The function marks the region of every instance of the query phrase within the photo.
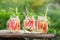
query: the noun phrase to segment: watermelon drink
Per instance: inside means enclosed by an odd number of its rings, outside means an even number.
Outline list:
[[[12,31],[10,32],[18,32],[20,29],[20,21],[18,17],[18,16],[14,17],[10,17],[10,19],[8,21],[8,29]]]
[[[31,32],[34,30],[35,26],[35,22],[34,17],[30,18],[31,17],[26,17],[26,18],[24,22],[24,29]]]
[[[37,25],[37,31],[41,33],[47,33],[48,29],[48,22],[44,19],[46,18],[42,16],[38,16]]]

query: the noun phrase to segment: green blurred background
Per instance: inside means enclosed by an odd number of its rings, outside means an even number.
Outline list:
[[[36,20],[38,16],[44,16],[46,11],[46,7],[48,7],[48,16],[47,14],[49,24],[49,28],[48,33],[53,33],[58,35],[58,40],[60,40],[59,37],[60,39],[60,0],[0,0],[0,30],[5,29],[7,29],[7,25],[6,25],[8,20],[10,16],[11,15],[15,14],[18,15],[20,19],[21,23],[21,30],[23,26],[23,20],[24,20],[26,15],[25,11],[25,7],[27,7],[28,11],[28,15],[31,16],[35,16],[35,18]],[[18,9],[18,13],[16,14],[16,6]]]

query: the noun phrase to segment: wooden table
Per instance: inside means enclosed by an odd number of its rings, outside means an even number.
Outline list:
[[[30,38],[31,40],[34,39],[47,40],[57,40],[55,35],[53,34],[46,34],[34,33],[19,33],[21,32],[17,33],[5,32],[0,32],[0,40],[17,40],[15,39],[22,40],[26,40],[23,38]]]

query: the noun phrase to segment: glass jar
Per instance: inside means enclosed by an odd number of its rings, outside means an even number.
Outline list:
[[[34,15],[31,19],[29,16],[26,16],[26,18],[23,23],[24,24],[24,28],[23,26],[24,30],[30,31],[28,32],[32,32],[35,28],[35,24]]]
[[[46,18],[44,17],[46,16],[38,16],[37,25],[37,31],[41,33],[47,33],[48,31],[48,23]]]
[[[18,16],[15,17],[11,16],[10,17],[10,18],[7,23],[8,27],[8,29],[12,32],[19,32],[20,28],[20,20]]]

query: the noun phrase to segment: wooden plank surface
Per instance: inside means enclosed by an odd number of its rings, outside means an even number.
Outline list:
[[[16,33],[12,33],[7,30],[2,31],[4,30],[0,30],[0,39],[1,37],[8,38],[54,38],[56,36],[53,34],[46,34],[34,33],[22,33],[20,32]]]

